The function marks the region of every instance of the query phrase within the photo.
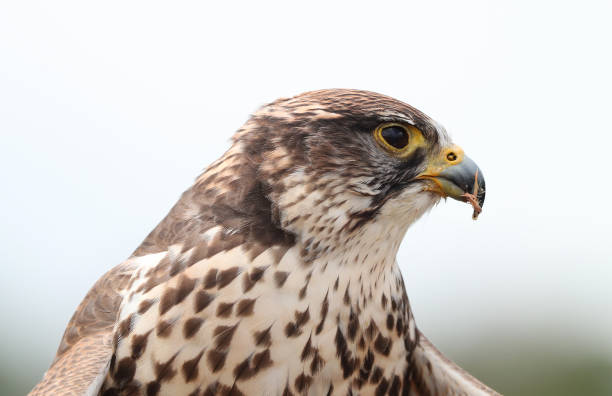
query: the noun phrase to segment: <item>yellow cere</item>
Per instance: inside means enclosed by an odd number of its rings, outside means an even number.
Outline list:
[[[464,152],[462,148],[456,145],[447,148],[442,151],[441,155],[438,155],[430,160],[427,169],[423,172],[423,176],[437,176],[443,171],[450,166],[460,164],[463,160],[464,156]]]

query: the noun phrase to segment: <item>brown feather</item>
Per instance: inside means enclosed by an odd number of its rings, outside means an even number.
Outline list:
[[[127,262],[115,267],[100,278],[87,294],[75,312],[66,329],[55,358],[50,367],[39,384],[30,392],[30,396],[55,395],[83,395],[95,379],[109,363],[113,349],[112,340],[112,331],[115,324],[122,299],[120,291],[126,288],[132,274],[132,269]]]

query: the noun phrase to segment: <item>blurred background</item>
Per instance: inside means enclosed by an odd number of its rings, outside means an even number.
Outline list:
[[[612,54],[610,50],[612,4],[608,1],[561,2],[533,1],[325,2],[235,4],[216,2],[53,2],[0,2],[0,263],[3,272],[0,281],[0,395],[23,395],[33,387],[51,362],[67,321],[83,296],[101,274],[127,257],[165,214],[201,170],[228,148],[230,136],[256,108],[276,98],[319,88],[342,87],[373,90],[410,103],[438,120],[485,172],[488,199],[478,222],[471,221],[471,207],[452,201],[442,203],[408,232],[398,256],[419,327],[442,351],[486,383],[507,395],[612,395],[612,213],[610,207]]]

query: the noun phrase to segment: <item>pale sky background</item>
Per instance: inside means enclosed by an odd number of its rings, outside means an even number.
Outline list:
[[[127,257],[165,214],[200,171],[229,147],[229,138],[256,108],[277,98],[309,90],[334,87],[359,88],[387,94],[419,108],[444,125],[455,140],[481,166],[487,181],[487,200],[479,221],[471,221],[471,207],[451,200],[439,205],[408,232],[398,256],[419,328],[450,355],[488,343],[512,348],[513,343],[548,342],[555,348],[587,349],[612,358],[612,213],[611,208],[612,112],[612,2],[478,1],[380,2],[243,4],[191,2],[53,2],[7,1],[0,3],[0,263],[3,272],[0,282],[0,350],[14,357],[12,369],[30,371],[34,382],[50,363],[68,319],[88,289],[100,275]]]

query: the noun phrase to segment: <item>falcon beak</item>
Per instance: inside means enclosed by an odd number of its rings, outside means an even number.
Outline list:
[[[461,148],[457,146],[453,146],[442,151],[441,154],[432,160],[427,168],[417,179],[424,179],[432,181],[428,190],[435,192],[445,197],[450,197],[457,200],[465,202],[469,202],[474,206],[475,212],[474,217],[477,217],[475,202],[478,203],[478,213],[485,202],[485,183],[482,171],[478,167],[473,160],[466,156]]]

